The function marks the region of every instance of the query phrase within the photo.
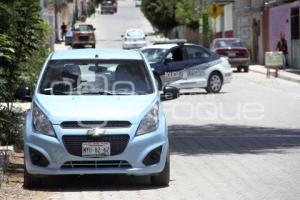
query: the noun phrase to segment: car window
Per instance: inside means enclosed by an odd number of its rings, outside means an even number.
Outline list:
[[[161,61],[168,50],[166,49],[155,49],[149,48],[151,49],[146,49],[142,50],[142,52],[145,56],[148,61],[151,62],[157,62]]]
[[[93,30],[93,26],[91,25],[75,25],[74,28],[76,31],[92,31]]]
[[[184,57],[182,49],[178,47],[177,47],[175,48],[174,48],[168,53],[166,57],[167,59],[171,59],[173,61],[177,61],[175,62],[182,61],[184,60]]]
[[[128,31],[126,35],[128,36],[126,37],[144,37],[144,36],[143,32],[136,30],[132,30],[134,31]]]
[[[215,43],[214,48],[220,48],[235,47],[245,47],[244,43],[239,39],[234,39],[230,40],[219,40],[215,41]]]
[[[47,66],[40,84],[39,92],[46,95],[74,95],[97,94],[113,94],[117,95],[122,94],[129,94],[136,95],[153,93],[153,85],[148,71],[143,61],[141,60],[114,60],[110,61],[88,60],[51,60]]]
[[[190,46],[186,46],[186,48],[187,54],[189,59],[202,59],[209,58],[210,56],[210,55],[205,49],[198,47]]]

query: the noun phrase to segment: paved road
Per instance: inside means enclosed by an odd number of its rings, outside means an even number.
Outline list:
[[[38,189],[43,193],[47,195],[49,199],[101,199],[110,200],[135,199],[154,200],[158,199],[181,200],[187,199],[220,200],[296,200],[300,199],[300,93],[300,85],[277,79],[266,79],[265,76],[253,73],[235,73],[233,83],[223,87],[222,94],[208,95],[201,90],[182,91],[182,95],[179,99],[163,103],[163,108],[167,115],[170,132],[171,154],[171,179],[170,186],[166,188],[152,188],[148,178],[139,178],[123,176],[100,176],[66,177],[52,181],[52,185]],[[134,5],[132,0],[126,0],[119,3],[120,8],[117,15],[96,16],[95,23],[97,30],[98,47],[106,47],[117,48],[121,47],[120,36],[126,28],[137,27],[142,28],[146,31],[151,31],[151,27]]]
[[[153,29],[149,22],[145,19],[140,9],[135,7],[133,0],[120,0],[119,3],[119,8],[118,13],[112,15],[108,14],[104,15],[98,15],[93,21],[94,26],[95,24],[96,30],[97,48],[122,48],[122,40],[121,35],[123,35],[127,29],[134,28],[138,28],[142,29],[146,33],[153,33]],[[153,39],[153,37],[149,37],[148,40],[149,41]]]

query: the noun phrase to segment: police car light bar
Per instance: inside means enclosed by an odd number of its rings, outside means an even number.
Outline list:
[[[175,39],[173,40],[164,40],[154,41],[150,41],[154,44],[152,45],[165,44],[178,44],[178,45],[182,44],[187,43],[187,40],[185,39]]]

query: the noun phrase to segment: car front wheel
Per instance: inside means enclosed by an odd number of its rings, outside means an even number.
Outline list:
[[[219,93],[222,87],[223,83],[222,77],[220,73],[216,72],[213,72],[209,77],[206,90],[209,93]]]
[[[39,177],[37,177],[28,173],[26,169],[26,167],[24,164],[24,179],[23,186],[26,188],[33,188],[39,186],[41,186],[41,178]]]
[[[165,166],[162,172],[157,175],[155,175],[151,176],[151,184],[155,186],[167,186],[169,185],[170,173],[170,156],[168,152],[167,159],[165,165]]]

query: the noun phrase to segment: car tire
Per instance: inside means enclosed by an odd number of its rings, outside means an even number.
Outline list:
[[[249,66],[245,66],[244,68],[244,72],[248,73],[249,71]]]
[[[162,172],[157,175],[155,175],[151,176],[151,184],[154,186],[167,186],[169,185],[170,175],[170,155],[168,152],[166,161],[165,166]]]
[[[41,186],[42,182],[40,177],[35,177],[37,176],[32,175],[27,172],[25,164],[24,165],[24,180],[23,184],[24,188],[32,188],[36,187]]]
[[[237,69],[238,72],[241,72],[242,68],[241,66],[238,66]]]
[[[158,75],[154,75],[155,81],[155,83],[159,91],[163,90],[162,89],[162,84],[161,80]]]
[[[207,93],[219,93],[222,88],[223,83],[223,79],[222,76],[219,72],[212,72],[209,77],[207,84],[207,88],[206,89]]]
[[[95,45],[92,45],[92,48],[95,48]]]

